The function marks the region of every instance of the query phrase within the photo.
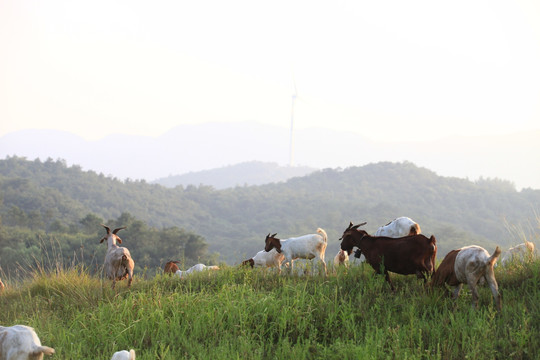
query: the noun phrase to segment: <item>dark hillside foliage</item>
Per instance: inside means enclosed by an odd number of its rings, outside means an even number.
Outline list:
[[[95,214],[89,214],[77,224],[72,224],[68,227],[53,222],[49,230],[34,230],[20,226],[0,226],[0,277],[5,274],[15,278],[25,278],[28,274],[28,269],[41,268],[47,272],[61,265],[77,266],[86,269],[92,274],[100,273],[107,248],[107,243],[100,244],[99,241],[106,233],[101,224],[105,222]],[[153,275],[169,260],[182,260],[181,268],[186,268],[200,262],[214,265],[217,257],[208,255],[208,245],[200,235],[175,227],[156,229],[137,219],[128,213],[122,213],[119,218],[105,221],[111,228],[126,227],[120,235],[124,242],[119,246],[126,246],[135,260],[135,276]]]
[[[423,233],[437,236],[440,260],[451,249],[477,243],[492,252],[496,244],[504,248],[517,244],[516,237],[507,231],[508,224],[531,234],[534,239],[538,230],[532,225],[540,208],[540,190],[526,189],[518,192],[512,183],[498,179],[481,179],[475,182],[469,180],[442,176],[408,162],[400,163],[379,163],[343,169],[326,169],[303,177],[293,178],[286,182],[254,186],[242,186],[221,190],[205,185],[168,188],[141,180],[121,180],[73,166],[68,167],[63,160],[32,161],[16,157],[9,157],[0,161],[0,186],[2,198],[0,213],[3,227],[20,227],[32,232],[42,231],[48,234],[55,232],[82,228],[91,229],[95,224],[95,219],[87,218],[90,214],[102,219],[115,219],[126,213],[155,229],[173,228],[184,229],[204,237],[210,252],[218,252],[222,261],[237,263],[262,249],[265,234],[277,232],[282,238],[316,232],[317,227],[325,228],[330,238],[326,258],[333,257],[339,246],[338,239],[351,220],[355,223],[367,221],[366,230],[371,233],[398,216],[409,216],[420,224]]]

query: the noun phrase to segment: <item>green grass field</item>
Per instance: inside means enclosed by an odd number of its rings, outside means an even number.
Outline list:
[[[138,359],[480,359],[540,359],[540,260],[524,266],[512,266],[504,271],[498,266],[496,274],[503,300],[503,310],[499,314],[495,310],[489,289],[485,286],[480,288],[480,305],[476,311],[470,307],[471,296],[466,286],[457,302],[448,298],[443,290],[427,291],[422,282],[411,276],[391,275],[397,290],[394,294],[381,276],[376,276],[369,266],[356,266],[328,276],[281,276],[266,271],[227,267],[215,272],[200,273],[186,279],[161,275],[148,279],[137,273],[131,289],[126,288],[125,281],[117,285],[117,292],[111,291],[110,282],[89,274],[83,269],[59,267],[51,271],[34,270],[29,279],[19,282],[3,279],[8,287],[0,297],[0,325],[7,326],[22,324],[34,327],[44,345],[55,347],[56,353],[50,359],[110,359],[115,351],[134,348]]]

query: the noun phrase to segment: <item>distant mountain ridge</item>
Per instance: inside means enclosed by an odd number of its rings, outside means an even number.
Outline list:
[[[69,164],[119,178],[151,181],[171,176],[220,168],[232,165],[255,161],[274,163],[284,166],[289,163],[289,129],[280,127],[249,122],[211,123],[178,126],[158,137],[122,135],[110,135],[96,141],[89,141],[68,132],[49,130],[27,130],[15,132],[0,137],[0,159],[9,156],[20,156],[30,159],[63,159]],[[540,130],[501,136],[467,137],[463,136],[450,136],[444,139],[428,139],[423,142],[391,142],[373,141],[361,134],[317,128],[295,130],[295,164],[318,169],[357,166],[384,161],[398,162],[409,161],[432,170],[440,175],[476,179],[482,177],[509,180],[519,188],[540,189],[540,171],[536,165],[540,163]]]
[[[252,161],[223,167],[215,169],[189,173],[181,175],[172,175],[168,177],[157,179],[151,182],[171,188],[180,185],[184,186],[193,185],[206,185],[211,186],[217,189],[222,189],[239,186],[250,185],[259,185],[286,181],[291,178],[308,175],[318,169],[301,166],[280,166],[276,163],[268,163],[256,161]]]

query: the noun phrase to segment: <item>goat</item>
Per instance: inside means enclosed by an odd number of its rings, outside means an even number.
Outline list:
[[[341,265],[348,267],[349,257],[348,253],[345,251],[341,249],[339,251],[334,258],[334,262],[333,263],[334,269]]]
[[[532,258],[535,250],[535,244],[526,240],[525,239],[525,243],[520,244],[510,248],[506,251],[501,258],[500,262],[502,266],[506,265],[514,259],[518,259],[522,262]]]
[[[134,262],[128,249],[124,247],[119,247],[116,243],[122,243],[122,240],[115,234],[121,230],[126,228],[124,227],[114,229],[112,232],[108,226],[101,224],[107,230],[107,236],[101,239],[100,243],[107,240],[108,247],[104,264],[105,272],[107,277],[112,280],[112,287],[114,290],[116,281],[121,281],[128,277],[128,287],[130,287],[133,279]]]
[[[256,255],[249,259],[242,262],[242,265],[248,265],[252,267],[273,267],[277,268],[279,273],[281,272],[281,263],[285,260],[285,256],[281,253],[278,253],[276,249],[272,249],[269,253],[263,250],[259,251]]]
[[[208,270],[219,270],[219,266],[207,266],[203,264],[199,263],[191,267],[187,270],[184,271],[178,270],[174,273],[181,278],[182,278],[193,273]]]
[[[386,225],[382,226],[376,231],[375,236],[384,236],[388,237],[397,238],[412,235],[416,235],[421,233],[421,230],[418,224],[411,219],[407,217],[400,217],[395,219]]]
[[[425,283],[427,280],[424,274],[432,274],[434,270],[436,253],[437,251],[436,240],[433,235],[429,238],[421,234],[397,238],[371,236],[362,230],[358,230],[359,225],[354,226],[351,222],[349,227],[345,230],[341,238],[341,249],[348,252],[349,255],[355,246],[359,248],[364,255],[367,261],[378,274],[384,273],[386,280],[390,285],[392,290],[395,290],[389,276],[389,271],[405,275],[416,274],[418,278],[423,278]]]
[[[323,229],[319,228],[317,230],[317,234],[306,235],[294,238],[285,239],[281,240],[275,237],[277,233],[270,235],[270,233],[266,236],[265,243],[265,251],[268,252],[275,248],[277,252],[285,256],[284,262],[289,264],[289,272],[292,273],[293,269],[293,259],[306,259],[310,260],[317,257],[323,265],[325,274],[327,274],[327,268],[324,260],[327,243],[327,234]],[[281,265],[279,267],[280,270]]]
[[[180,261],[169,261],[165,264],[164,269],[164,273],[167,274],[171,275],[177,273],[175,272],[179,270],[179,268],[176,264],[180,263]]]
[[[475,309],[478,304],[478,297],[477,284],[482,277],[487,281],[493,295],[494,301],[498,310],[502,308],[500,295],[498,291],[498,285],[495,278],[493,269],[494,265],[501,253],[501,249],[497,246],[494,253],[490,256],[488,252],[480,246],[473,245],[453,250],[446,255],[433,276],[431,286],[441,286],[447,284],[454,287],[453,294],[453,298],[457,299],[464,283],[467,283],[472,293],[472,305]]]
[[[0,359],[9,360],[42,360],[44,354],[51,355],[56,352],[53,348],[46,346],[42,346],[40,340],[33,328],[22,325],[15,325],[10,327],[4,327],[0,326]]]
[[[126,350],[122,350],[114,353],[111,359],[112,360],[135,360],[136,354],[135,356],[135,352],[132,348],[129,352]]]

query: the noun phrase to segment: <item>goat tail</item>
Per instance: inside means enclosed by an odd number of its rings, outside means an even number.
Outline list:
[[[134,267],[134,262],[130,255],[126,254],[123,254],[122,256],[122,260],[121,262],[124,267],[126,270],[126,272],[133,271]]]
[[[495,252],[488,258],[487,266],[488,265],[492,268],[499,257],[501,253],[501,250],[499,246],[496,246]]]
[[[50,355],[54,354],[55,352],[56,351],[52,348],[47,346],[37,346],[34,348],[33,355],[36,356],[37,356],[41,354]]]
[[[135,352],[132,348],[129,352],[129,360],[135,360],[136,354],[135,356]]]
[[[317,234],[318,232],[323,238],[323,240],[326,244],[327,242],[327,233],[322,228],[318,228],[317,230]]]
[[[124,254],[122,256],[122,264],[124,264],[124,265],[129,267],[132,261],[133,262],[132,258],[131,257],[131,256]]]

